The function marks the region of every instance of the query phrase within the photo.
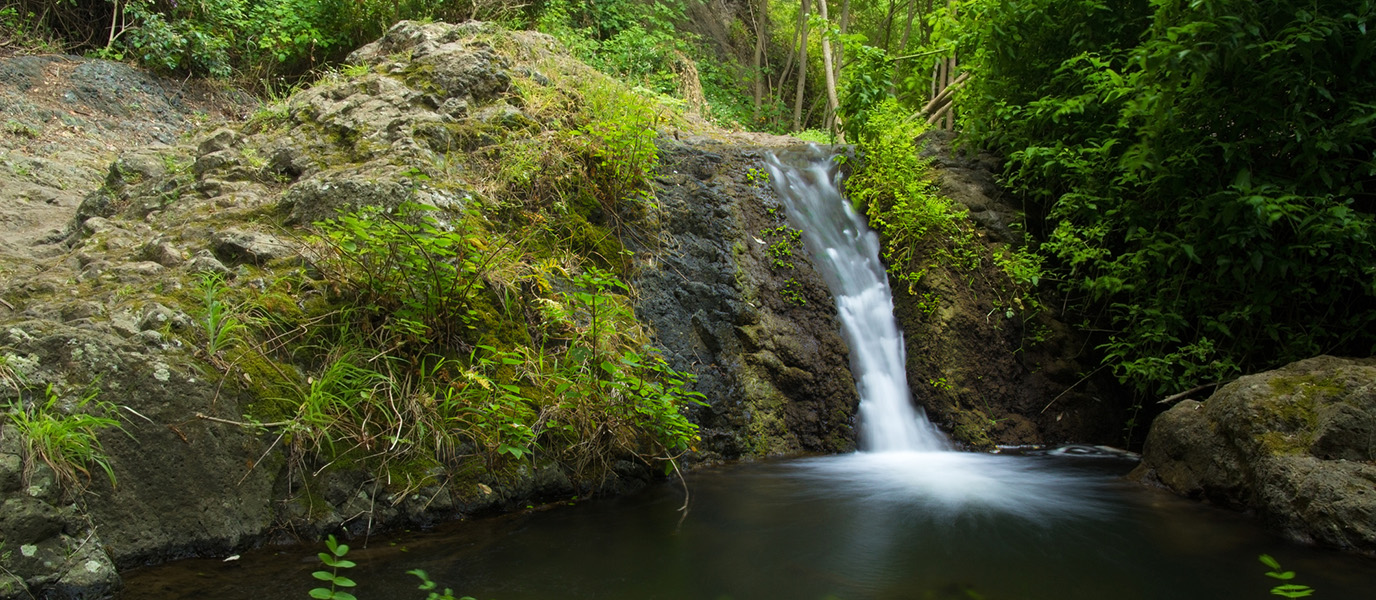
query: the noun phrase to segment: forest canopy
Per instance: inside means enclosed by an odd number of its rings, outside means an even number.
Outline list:
[[[1025,203],[1027,225],[1058,272],[1064,304],[1090,327],[1105,330],[1104,362],[1143,393],[1164,394],[1323,353],[1369,356],[1376,341],[1376,64],[1371,27],[1376,27],[1376,10],[1370,0],[1027,0],[1019,2],[978,1],[962,4],[963,15],[949,29],[974,76],[961,101],[966,143],[988,147],[1007,157],[1005,181]]]

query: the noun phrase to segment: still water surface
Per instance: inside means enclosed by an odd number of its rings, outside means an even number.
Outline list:
[[[451,524],[431,532],[377,538],[350,553],[361,600],[424,599],[407,570],[421,567],[444,585],[482,600],[610,599],[614,600],[1031,599],[1265,599],[1271,586],[1256,555],[1269,552],[1298,574],[1296,582],[1314,586],[1318,600],[1376,598],[1376,561],[1295,546],[1262,531],[1245,517],[1147,490],[1120,479],[1131,464],[1120,460],[1049,455],[1018,457],[941,452],[922,454],[864,454],[739,465],[690,475],[691,509],[681,515],[682,487],[665,484],[628,497],[599,499],[506,516]],[[306,599],[318,548],[265,549],[236,561],[192,560],[129,574],[124,599]]]

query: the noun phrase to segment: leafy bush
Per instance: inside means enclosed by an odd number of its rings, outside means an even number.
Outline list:
[[[474,297],[485,288],[481,276],[484,257],[479,231],[470,229],[463,219],[443,222],[437,219],[435,207],[409,203],[401,205],[394,215],[376,207],[369,207],[317,224],[327,244],[319,265],[338,288],[358,297],[355,302],[364,332],[373,337],[380,348],[402,343],[451,345],[475,317],[471,306]]]
[[[914,141],[926,127],[892,99],[887,99],[850,125],[857,134],[857,148],[863,159],[863,166],[846,183],[848,195],[867,214],[871,226],[884,237],[884,259],[893,278],[915,285],[931,268],[943,265],[971,267],[978,265],[973,235],[964,216],[965,210],[937,192],[928,170],[928,162],[919,156]],[[953,241],[953,245],[928,243],[928,236],[939,236]]]
[[[1373,3],[1332,0],[1318,2],[1218,0],[1091,0],[1006,3],[980,0],[963,7],[955,35],[975,72],[964,98],[967,130],[975,140],[1008,155],[1006,179],[1026,201],[1031,231],[1038,235],[1072,307],[1114,332],[1100,349],[1118,377],[1146,394],[1164,394],[1324,352],[1366,355],[1376,351],[1376,133],[1376,46],[1365,28],[1376,16]]]
[[[677,76],[673,68],[676,58],[675,53],[689,49],[674,26],[674,21],[684,18],[683,5],[676,1],[641,2],[634,0],[593,1],[583,0],[553,0],[546,3],[537,24],[539,30],[559,38],[577,57],[591,65],[632,85],[639,85],[662,94],[674,94],[677,90]]]

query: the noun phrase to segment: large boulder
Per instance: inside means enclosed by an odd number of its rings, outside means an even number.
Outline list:
[[[1297,540],[1376,554],[1376,359],[1348,359],[1320,356],[1267,372],[1243,377],[1219,389],[1206,402],[1182,401],[1156,419],[1147,438],[1142,462],[1132,477],[1163,486],[1179,494],[1233,508],[1255,511],[1268,525]]]

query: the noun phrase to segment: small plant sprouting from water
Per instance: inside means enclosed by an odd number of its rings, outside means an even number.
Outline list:
[[[357,585],[354,581],[340,574],[341,570],[353,568],[357,564],[345,558],[350,549],[347,545],[339,544],[333,535],[329,535],[326,542],[328,553],[320,552],[318,556],[323,565],[330,568],[330,571],[321,570],[313,572],[312,576],[318,580],[329,583],[329,588],[319,587],[310,590],[309,597],[320,600],[357,600],[354,595],[340,588],[353,588]]]
[[[327,551],[318,554],[321,564],[331,570],[319,570],[312,573],[312,577],[323,582],[327,582],[330,587],[319,587],[309,590],[309,597],[320,600],[357,600],[356,596],[344,589],[357,588],[357,583],[340,572],[356,567],[356,563],[346,558],[350,549],[348,545],[338,543],[334,536],[330,534],[326,541]],[[446,587],[442,593],[435,591],[439,585],[430,578],[425,570],[415,569],[406,572],[421,579],[418,589],[430,592],[425,600],[477,600],[470,596],[456,597],[452,589]]]
[[[452,589],[446,587],[442,593],[434,591],[438,586],[428,575],[424,570],[418,569],[414,569],[406,572],[421,579],[421,583],[418,587],[418,589],[430,592],[425,600],[477,600],[470,596],[454,597]]]
[[[1314,591],[1310,586],[1289,583],[1284,583],[1270,589],[1272,595],[1288,598],[1302,598],[1312,596]],[[1297,574],[1293,571],[1284,571],[1278,561],[1268,554],[1263,554],[1258,557],[1260,562],[1270,569],[1265,576],[1284,582],[1292,581]]]

